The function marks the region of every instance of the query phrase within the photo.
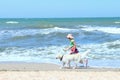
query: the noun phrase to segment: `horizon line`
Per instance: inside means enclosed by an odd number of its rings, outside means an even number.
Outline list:
[[[45,19],[49,18],[53,19],[54,18],[120,18],[120,17],[0,17],[0,19],[5,18],[3,19],[8,18],[6,19],[10,18],[9,19],[13,18],[17,18],[15,19],[20,18],[27,18],[25,19],[29,18],[27,19],[37,18],[35,19],[39,18],[43,19],[41,18],[47,18]]]

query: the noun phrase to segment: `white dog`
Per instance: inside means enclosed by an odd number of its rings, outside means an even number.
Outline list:
[[[75,64],[74,68],[73,66],[74,69],[77,68],[78,63],[80,63],[85,64],[83,65],[87,68],[88,61],[87,57],[90,52],[90,50],[88,50],[83,53],[73,54],[68,54],[62,55],[64,54],[58,54],[56,57],[56,59],[60,59],[61,62],[62,60],[62,67],[60,68],[62,68],[66,65],[64,64],[68,65],[69,69],[71,66],[70,64],[72,60]]]

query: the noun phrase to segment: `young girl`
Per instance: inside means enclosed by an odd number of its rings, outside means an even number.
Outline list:
[[[68,34],[67,36],[67,40],[68,38],[70,41],[70,46],[64,50],[72,49],[71,50],[70,54],[75,54],[79,52],[76,47],[76,42],[75,44],[74,37],[71,35],[73,34]]]

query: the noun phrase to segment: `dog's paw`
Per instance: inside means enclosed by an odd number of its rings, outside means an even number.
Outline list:
[[[58,69],[63,69],[65,67],[61,67]]]
[[[73,67],[72,69],[77,69],[77,67]]]

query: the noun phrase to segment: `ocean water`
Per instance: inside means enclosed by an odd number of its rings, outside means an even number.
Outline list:
[[[89,59],[89,66],[100,67],[105,67],[120,68],[120,18],[29,18],[18,18],[20,19],[12,18],[1,18],[0,21],[0,62],[13,61],[31,62],[44,63],[51,63],[60,64],[60,61],[55,59],[55,56],[60,53],[65,54],[69,54],[69,51],[65,52],[62,50],[67,46],[69,46],[69,42],[66,38],[66,35],[70,33],[74,35],[75,39],[79,52],[83,52],[90,48],[91,52],[88,57]]]

